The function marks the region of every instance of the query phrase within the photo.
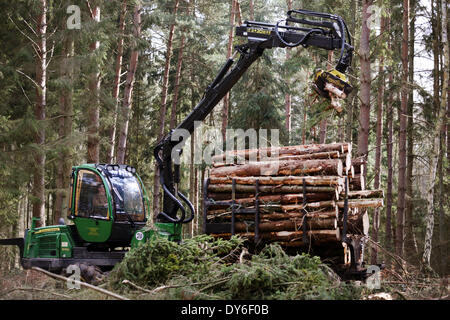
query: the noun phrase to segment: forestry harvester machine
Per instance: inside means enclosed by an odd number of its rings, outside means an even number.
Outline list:
[[[177,189],[180,182],[180,165],[173,162],[173,157],[181,155],[183,141],[172,133],[183,130],[193,134],[195,122],[204,120],[231,89],[254,62],[261,57],[264,51],[271,48],[314,47],[330,50],[340,50],[340,55],[336,67],[330,71],[320,71],[315,74],[313,88],[321,96],[330,100],[331,105],[341,98],[345,98],[351,91],[352,87],[348,84],[345,74],[351,63],[353,51],[350,36],[345,23],[340,16],[303,10],[289,10],[286,19],[275,24],[251,21],[246,21],[236,28],[236,35],[247,39],[245,44],[234,46],[239,59],[229,58],[206,90],[202,99],[190,114],[173,130],[166,135],[155,147],[154,152],[160,174],[160,182],[163,189],[163,211],[155,214],[155,229],[146,228],[146,222],[150,215],[149,201],[144,186],[135,169],[129,165],[107,164],[87,164],[73,167],[71,179],[70,204],[68,216],[72,223],[41,227],[36,227],[37,218],[33,218],[31,228],[26,230],[24,238],[0,240],[0,245],[19,245],[22,267],[29,268],[36,266],[56,273],[73,264],[94,266],[103,270],[111,269],[117,262],[121,261],[129,248],[133,248],[157,235],[178,242],[182,241],[182,225],[192,221],[195,213],[192,203]],[[365,271],[358,254],[354,254],[352,264],[347,273],[363,275]],[[232,224],[217,226],[205,222],[203,231],[208,234],[220,233],[224,227],[234,233]],[[360,251],[360,245],[356,244],[353,251]],[[255,220],[259,215],[259,210],[255,210]]]

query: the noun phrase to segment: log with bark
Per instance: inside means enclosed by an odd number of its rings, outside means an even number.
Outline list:
[[[229,162],[225,160],[234,158],[251,160],[254,161],[266,158],[268,157],[277,158],[284,155],[311,155],[309,154],[328,152],[337,151],[342,154],[351,153],[352,147],[351,143],[334,143],[330,144],[315,144],[294,146],[276,147],[255,149],[237,150],[218,155],[212,157],[212,162]]]
[[[274,211],[276,212],[265,213],[261,213],[260,216],[261,221],[274,221],[304,218],[305,213],[301,211],[287,212],[282,212]],[[306,218],[317,219],[338,219],[338,209],[335,210],[325,211],[315,211],[306,213]],[[207,220],[213,220],[219,218],[225,221],[230,221],[232,212],[225,210],[217,210],[215,211],[209,211],[210,215],[207,216]],[[243,214],[245,213],[235,214],[235,218],[239,221],[249,220],[254,219],[254,213]]]
[[[351,166],[351,157],[347,154],[342,155],[337,151],[325,151],[327,152],[322,152],[307,154],[283,154],[278,157],[262,157],[257,155],[255,159],[247,159],[244,157],[237,155],[233,155],[229,156],[224,159],[219,157],[218,161],[213,161],[213,167],[219,167],[237,165],[243,164],[250,161],[247,160],[253,160],[253,162],[262,161],[270,161],[293,160],[303,160],[326,159],[337,159],[339,158],[345,160],[346,165],[349,158]],[[226,160],[223,162],[220,160]]]
[[[223,177],[211,176],[209,180],[209,185],[216,184],[231,184],[234,178],[237,184],[248,185],[255,185],[257,179],[260,185],[302,185],[304,179],[306,186],[344,186],[344,178],[336,176],[286,176],[278,177],[266,176],[258,177],[250,176],[238,177],[240,176],[232,177],[231,176]]]
[[[259,235],[260,240],[265,240],[279,242],[303,242],[303,231],[279,231],[277,232],[264,232]],[[320,243],[337,242],[341,241],[341,236],[338,228],[337,230],[315,230],[307,231],[307,237],[311,242]],[[246,232],[240,234],[241,237],[246,238],[250,240],[254,240],[255,236],[255,232]],[[231,233],[223,233],[219,234],[215,234],[212,236],[219,238],[223,238],[228,239],[231,237]]]
[[[355,173],[354,177],[350,177],[349,180],[350,184],[349,185],[349,189],[352,190],[364,190],[366,189],[364,176],[360,173],[356,174]]]
[[[347,143],[334,143],[332,144],[307,145],[260,149],[231,151],[214,157],[206,189],[205,205],[206,223],[229,223],[234,222],[234,231],[241,236],[255,241],[276,242],[286,246],[311,246],[336,252],[339,262],[346,266],[351,259],[350,250],[341,244],[344,228],[347,232],[346,237],[361,237],[368,236],[369,224],[368,208],[378,208],[383,206],[383,190],[366,190],[363,174],[367,160],[363,157],[351,158],[352,145]],[[304,244],[303,231],[311,241]],[[218,237],[230,237],[232,234],[213,234]],[[255,208],[258,208],[258,216],[255,216]],[[258,239],[254,238],[258,230]],[[348,209],[344,215],[344,207]],[[255,221],[259,221],[256,229]],[[347,189],[344,188],[347,179]]]
[[[213,177],[228,177],[263,176],[276,176],[299,175],[332,175],[343,176],[344,170],[342,160],[338,159],[334,159],[326,160],[321,159],[317,160],[289,160],[249,162],[241,165],[229,166],[224,166],[213,168],[209,174]],[[345,173],[347,174],[348,170]]]
[[[258,191],[261,193],[268,193],[272,194],[277,193],[298,193],[303,192],[303,186],[297,185],[283,185],[265,185],[259,186]],[[216,193],[232,193],[232,184],[210,184],[208,187],[208,191]],[[322,186],[306,186],[306,193],[330,193],[334,194],[336,190],[336,187]],[[256,190],[256,185],[236,185],[236,193],[254,193]]]

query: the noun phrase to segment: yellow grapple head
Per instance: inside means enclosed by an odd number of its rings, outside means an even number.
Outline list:
[[[340,72],[335,69],[327,71],[320,70],[315,74],[313,88],[321,96],[330,99],[329,92],[325,88],[327,83],[331,84],[335,87],[343,92],[348,96],[352,92],[353,88],[347,81],[346,75]]]

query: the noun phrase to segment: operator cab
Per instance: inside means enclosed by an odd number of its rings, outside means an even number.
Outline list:
[[[69,219],[73,220],[75,230],[83,243],[88,243],[92,246],[102,246],[111,248],[123,246],[128,246],[135,231],[145,226],[148,201],[144,187],[141,180],[133,167],[125,165],[97,164],[88,164],[75,167],[72,170],[71,198]]]

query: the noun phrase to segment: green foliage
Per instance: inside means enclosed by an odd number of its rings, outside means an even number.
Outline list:
[[[110,285],[117,290],[125,290],[122,280],[126,279],[140,286],[147,288],[153,288],[158,285],[166,285],[167,289],[157,298],[178,299],[190,298],[195,299],[358,299],[362,290],[350,285],[340,283],[329,268],[323,264],[318,257],[312,257],[306,254],[288,256],[278,244],[267,245],[260,253],[251,256],[250,260],[240,261],[243,242],[240,238],[234,237],[230,240],[213,239],[212,237],[203,235],[188,239],[180,245],[163,239],[157,239],[137,248],[129,253],[121,263],[117,265],[110,275]]]
[[[214,240],[211,236],[201,235],[184,241],[181,245],[175,242],[162,238],[157,238],[129,252],[121,263],[116,266],[111,274],[110,281],[113,286],[118,286],[123,279],[127,279],[137,284],[148,286],[152,286],[165,283],[171,277],[175,275],[201,274],[206,272],[217,257],[242,245],[242,240],[235,238],[229,241],[219,240]]]

